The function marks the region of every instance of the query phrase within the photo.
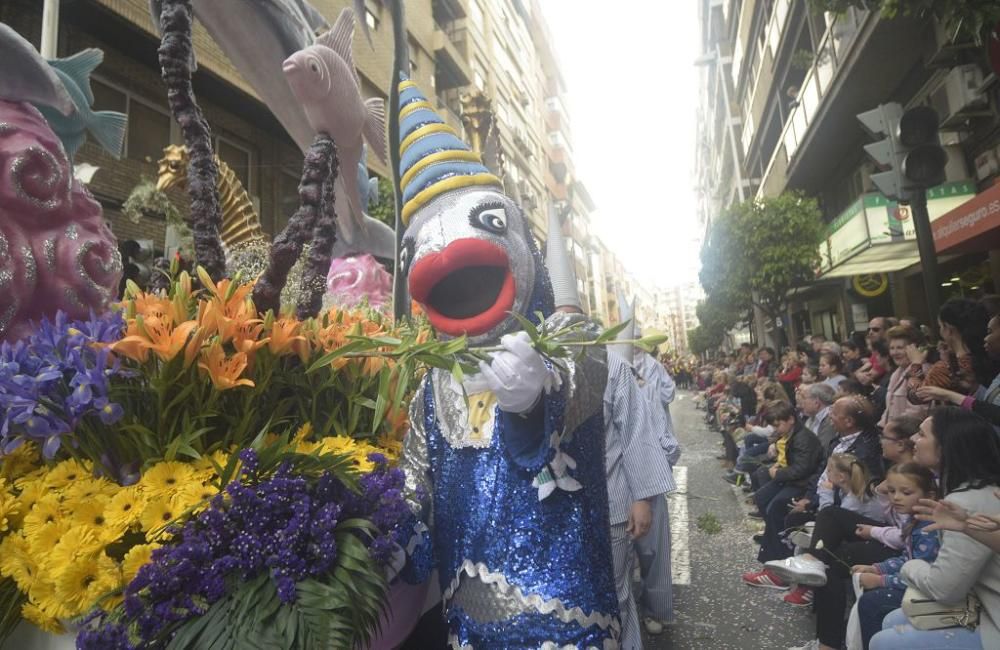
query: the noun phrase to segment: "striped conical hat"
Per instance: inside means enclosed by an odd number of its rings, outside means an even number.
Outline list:
[[[411,80],[405,80],[400,83],[400,160],[401,188],[403,195],[402,221],[406,225],[417,210],[447,191],[474,186],[489,187],[502,191],[502,182],[482,164],[481,159],[436,112],[430,103]]]

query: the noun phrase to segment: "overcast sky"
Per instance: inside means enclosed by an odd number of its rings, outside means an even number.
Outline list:
[[[599,235],[639,280],[667,287],[696,278],[699,263],[693,175],[697,84],[698,28],[696,0],[642,0],[607,2],[592,0],[541,0],[568,88],[567,104],[571,123],[577,176],[587,187],[597,206],[592,222]]]

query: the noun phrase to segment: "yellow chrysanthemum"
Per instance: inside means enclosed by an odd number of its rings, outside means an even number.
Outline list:
[[[14,481],[31,472],[37,468],[39,459],[37,448],[33,443],[25,443],[5,455],[0,463],[0,477],[7,479],[9,481]]]
[[[56,596],[77,612],[84,612],[97,603],[99,597],[121,586],[121,573],[117,564],[103,553],[98,555],[82,557],[71,565],[64,568],[56,583]]]
[[[43,631],[56,635],[64,634],[66,631],[59,619],[46,613],[37,605],[28,601],[22,606],[21,613],[22,617]]]
[[[335,454],[352,455],[357,452],[358,444],[356,440],[348,436],[333,436],[323,438],[321,442],[323,453],[329,454],[331,453]]]
[[[147,533],[147,540],[153,540],[158,538],[165,527],[185,511],[175,499],[160,498],[151,500],[147,504],[140,519],[141,529]]]
[[[128,551],[125,556],[122,563],[123,583],[128,584],[133,580],[142,566],[150,562],[152,558],[152,552],[161,546],[159,544],[153,543],[135,546]]]
[[[52,494],[48,494],[36,502],[30,511],[24,515],[23,526],[24,534],[30,538],[36,536],[42,527],[48,524],[59,522],[64,518],[62,512],[58,498]]]
[[[103,500],[95,498],[90,500],[75,503],[68,520],[74,525],[87,527],[94,532],[98,540],[103,544],[111,543],[121,537],[126,530],[128,526],[111,526],[105,513],[106,505]]]
[[[92,474],[90,468],[86,465],[75,460],[71,459],[62,462],[53,467],[46,475],[44,481],[47,488],[54,489],[64,488],[71,485],[77,481],[86,478],[91,478]]]
[[[134,524],[138,522],[146,505],[146,500],[137,486],[132,486],[121,490],[113,496],[104,508],[104,514],[109,526],[115,529],[125,530]]]
[[[82,559],[91,557],[104,547],[97,532],[88,526],[77,525],[72,527],[63,534],[59,541],[48,554],[44,561],[45,568],[53,573],[53,575],[58,575],[67,568],[75,564]]]
[[[214,482],[219,480],[219,474],[216,465],[220,468],[224,469],[227,465],[229,461],[230,455],[221,450],[217,450],[211,454],[200,458],[193,464],[196,474],[195,478],[203,482]]]
[[[30,553],[27,542],[18,535],[9,535],[0,542],[0,575],[13,579],[17,584],[20,590],[26,592],[34,585],[39,573],[37,563]]]
[[[306,440],[311,437],[313,429],[311,422],[305,422],[296,432],[294,436],[294,441],[302,441]]]
[[[28,592],[29,601],[37,606],[45,616],[58,619],[68,618],[76,614],[68,603],[58,597],[55,590],[54,578],[47,576],[44,572],[40,572],[39,578]]]
[[[195,472],[194,468],[189,464],[175,461],[167,461],[156,464],[141,477],[140,484],[145,494],[151,499],[172,496],[193,479]]]
[[[217,495],[219,491],[216,487],[210,484],[205,484],[191,483],[186,486],[175,496],[174,500],[180,508],[182,512],[192,508],[196,511],[200,511],[208,507],[209,503],[213,497]]]
[[[78,501],[82,501],[94,499],[106,501],[117,493],[120,488],[114,483],[104,478],[89,478],[70,485],[65,491],[67,500]]]
[[[44,480],[48,473],[48,468],[42,467],[18,478],[14,480],[15,487],[19,489],[24,490],[29,484],[37,484],[44,488]]]
[[[19,513],[14,525],[19,525],[37,502],[45,495],[47,491],[43,484],[39,481],[32,481],[21,485],[21,490],[17,498],[19,505]]]
[[[31,548],[38,553],[47,553],[58,544],[64,534],[71,528],[71,522],[67,519],[63,519],[56,522],[46,524],[37,529],[33,535],[25,537]]]
[[[9,523],[19,514],[21,506],[14,494],[8,490],[11,487],[4,478],[0,478],[0,533],[7,532]]]

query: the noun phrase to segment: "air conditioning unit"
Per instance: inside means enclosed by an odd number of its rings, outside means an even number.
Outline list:
[[[987,108],[988,100],[980,89],[984,80],[982,72],[977,64],[966,64],[951,69],[940,86],[930,96],[930,103],[941,118],[941,130],[956,130],[964,127],[968,120],[975,117],[984,117],[989,115]]]
[[[981,181],[1000,172],[1000,161],[998,158],[996,149],[989,149],[975,157],[975,164],[977,180]]]

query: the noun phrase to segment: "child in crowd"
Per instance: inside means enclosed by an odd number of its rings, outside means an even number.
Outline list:
[[[869,473],[865,465],[854,456],[850,454],[832,454],[828,462],[826,475],[827,481],[819,487],[839,492],[841,501],[839,505],[843,508],[855,512],[860,515],[880,521],[884,518],[883,508],[871,490]]]
[[[806,385],[818,382],[819,373],[818,366],[810,365],[803,368],[801,376],[801,384]]]
[[[915,508],[921,499],[933,498],[936,493],[935,478],[930,470],[914,462],[893,466],[887,474],[885,485],[893,509],[896,514],[909,517],[910,521],[903,529],[905,544],[905,554],[873,565],[855,565],[851,572],[860,574],[859,583],[866,591],[859,600],[858,611],[864,648],[868,649],[871,638],[882,629],[882,621],[887,614],[900,607],[907,585],[900,579],[899,572],[906,560],[918,559],[933,562],[941,545],[937,532],[927,531],[930,522],[914,520]]]

